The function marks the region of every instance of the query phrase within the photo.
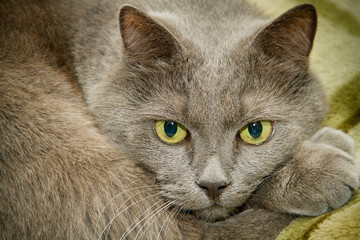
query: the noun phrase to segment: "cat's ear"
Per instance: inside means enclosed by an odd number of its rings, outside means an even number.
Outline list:
[[[312,48],[313,42],[315,35],[317,23],[317,16],[315,7],[310,4],[302,4],[291,9],[275,20],[258,34],[255,39],[256,47],[260,47],[266,55],[273,57],[278,57],[284,59],[289,59],[302,62],[307,60],[308,57]]]
[[[120,23],[120,30],[125,50],[131,61],[143,61],[161,59],[165,60],[170,58],[178,51],[180,46],[174,36],[167,30],[157,22],[148,16],[146,14],[131,6],[126,5],[121,8],[119,17]]]

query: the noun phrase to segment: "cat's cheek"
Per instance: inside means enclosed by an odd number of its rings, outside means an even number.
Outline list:
[[[249,185],[242,185],[234,182],[233,186],[228,189],[222,194],[220,199],[221,203],[222,206],[230,208],[233,207],[241,207],[244,203],[250,196],[255,186]]]
[[[172,178],[171,176],[181,175],[185,171],[189,171],[185,168],[187,168],[187,162],[189,161],[186,156],[187,151],[185,146],[180,145],[174,146],[160,142],[156,137],[150,138],[149,135],[143,134],[145,135],[140,135],[135,139],[140,139],[131,146],[129,146],[132,156],[136,156],[136,159],[149,168],[157,175],[163,175],[160,179]]]
[[[166,199],[175,200],[174,205],[179,206],[183,210],[188,211],[188,210],[192,211],[196,210],[209,208],[212,204],[209,200],[205,193],[192,181],[182,181],[179,179],[175,179],[172,183],[168,183],[162,182],[159,184],[161,188],[160,194]]]

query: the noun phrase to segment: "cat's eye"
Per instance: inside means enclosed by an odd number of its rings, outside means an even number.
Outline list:
[[[167,143],[174,144],[178,143],[182,141],[187,137],[188,133],[186,128],[180,124],[174,121],[164,120],[159,120],[155,122],[155,129],[156,133],[161,140]]]
[[[270,138],[273,133],[273,127],[271,122],[267,120],[261,120],[254,122],[250,123],[240,130],[239,136],[241,140],[242,140],[247,143],[255,145],[259,145],[261,144]]]

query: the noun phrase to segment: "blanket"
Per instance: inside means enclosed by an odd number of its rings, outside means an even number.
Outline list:
[[[329,110],[327,118],[324,123],[324,126],[329,126],[342,130],[352,136],[355,140],[355,146],[357,166],[360,172],[360,0],[309,0],[316,6],[318,13],[318,30],[315,39],[314,47],[310,56],[310,64],[312,69],[318,76],[325,90],[329,103]],[[306,217],[299,218],[294,221],[280,233],[276,240],[299,239],[300,240],[308,239],[325,240],[339,239],[360,240],[360,194],[358,191],[349,202],[341,208],[331,212],[314,218]],[[269,1],[259,0],[250,0],[272,18],[275,18],[288,9],[294,6],[305,2],[300,0],[273,0]]]

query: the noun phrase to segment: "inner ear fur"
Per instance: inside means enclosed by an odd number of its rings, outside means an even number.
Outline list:
[[[306,61],[311,51],[317,26],[317,15],[315,7],[311,4],[303,4],[290,9],[262,30],[255,38],[254,43],[256,47],[260,47],[265,54],[271,57],[275,57],[297,61]]]
[[[156,21],[148,16],[144,13],[132,6],[126,5],[121,8],[119,17],[120,25],[120,31],[126,52],[131,61],[143,61],[157,59],[161,59],[165,60],[171,58],[179,49],[179,45],[173,35],[164,27]]]

